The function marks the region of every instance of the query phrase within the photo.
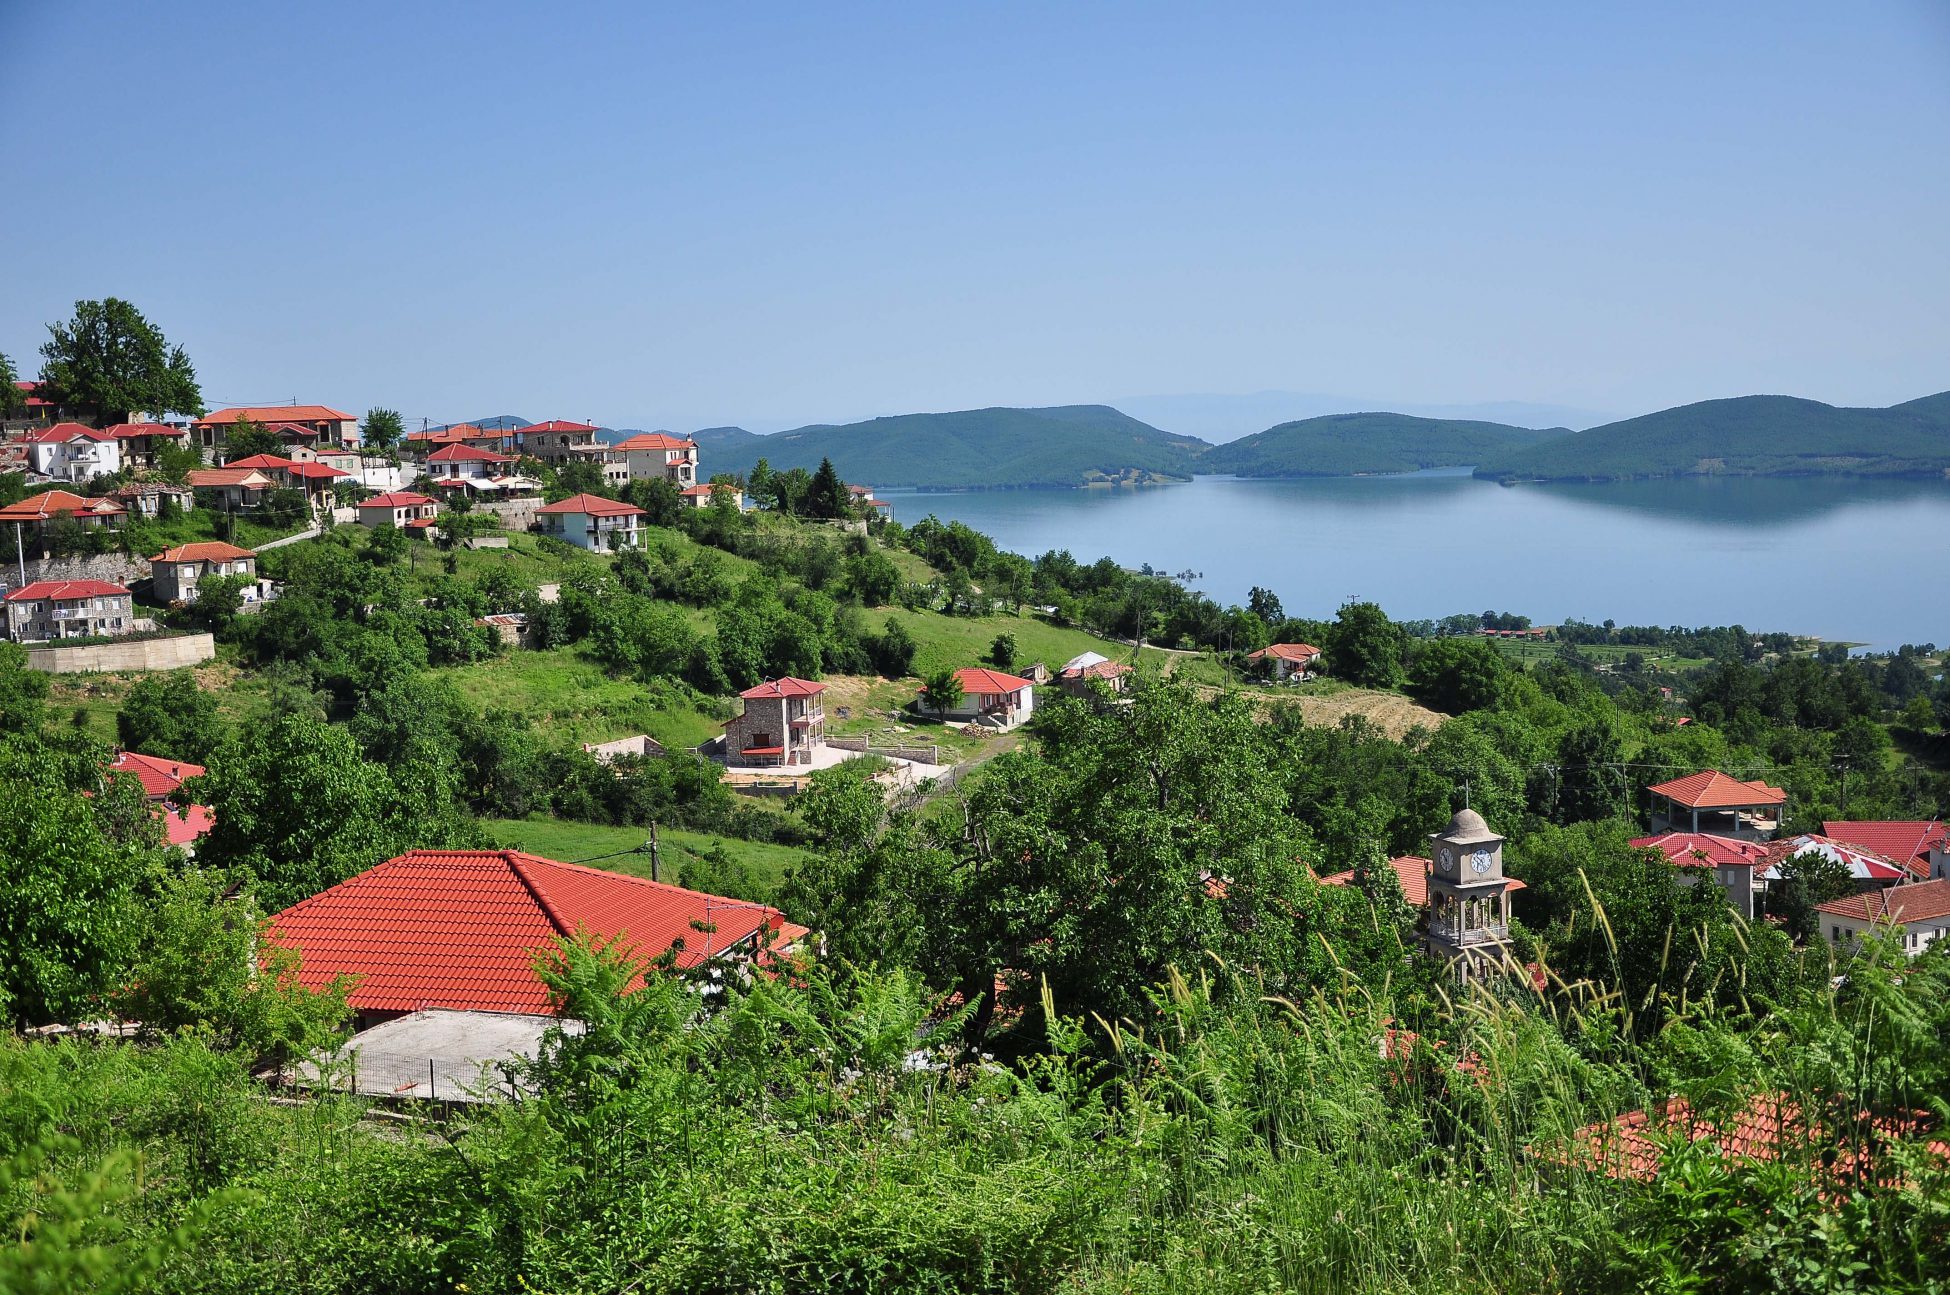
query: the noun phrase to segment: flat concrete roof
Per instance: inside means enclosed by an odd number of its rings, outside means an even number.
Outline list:
[[[580,1033],[582,1022],[540,1015],[435,1009],[427,1009],[393,1019],[357,1033],[321,1065],[307,1062],[297,1068],[296,1082],[302,1087],[325,1088],[387,1099],[413,1098],[460,1102],[507,1100],[511,1094],[500,1064],[534,1059],[546,1030],[559,1025],[568,1033]]]

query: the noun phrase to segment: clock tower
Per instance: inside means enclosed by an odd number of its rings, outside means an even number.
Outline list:
[[[1509,880],[1504,874],[1502,856],[1503,838],[1490,831],[1482,817],[1470,808],[1457,812],[1444,830],[1430,835],[1433,853],[1425,937],[1430,952],[1448,960],[1457,978],[1467,982],[1503,965],[1509,959]]]

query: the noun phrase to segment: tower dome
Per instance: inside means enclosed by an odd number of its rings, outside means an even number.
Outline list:
[[[1498,841],[1503,839],[1489,829],[1484,819],[1474,809],[1464,808],[1453,816],[1447,828],[1440,834],[1441,838],[1457,844]]]

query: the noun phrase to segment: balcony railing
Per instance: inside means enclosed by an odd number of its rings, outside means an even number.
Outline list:
[[[1464,946],[1508,940],[1508,927],[1500,923],[1479,927],[1465,927],[1447,923],[1435,922],[1430,924],[1429,930],[1432,935],[1449,943]]]

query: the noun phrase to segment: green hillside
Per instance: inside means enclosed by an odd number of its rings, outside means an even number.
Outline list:
[[[1336,476],[1417,471],[1431,468],[1472,466],[1516,448],[1563,435],[1564,429],[1536,430],[1489,422],[1427,418],[1382,412],[1321,416],[1285,423],[1212,449],[1199,460],[1198,472],[1256,477]]]
[[[748,470],[762,455],[773,469],[814,468],[827,456],[846,479],[878,487],[993,488],[1084,485],[1188,478],[1205,442],[1167,433],[1108,407],[1095,405],[1034,409],[1001,408],[885,417],[851,424],[811,426],[747,441],[731,437],[714,469]]]
[[[1950,392],[1882,409],[1834,407],[1817,401],[1781,396],[1752,396],[1696,403],[1561,436],[1538,445],[1512,448],[1478,465],[1476,476],[1500,480],[1605,480],[1692,475],[1940,475],[1950,471]]]

